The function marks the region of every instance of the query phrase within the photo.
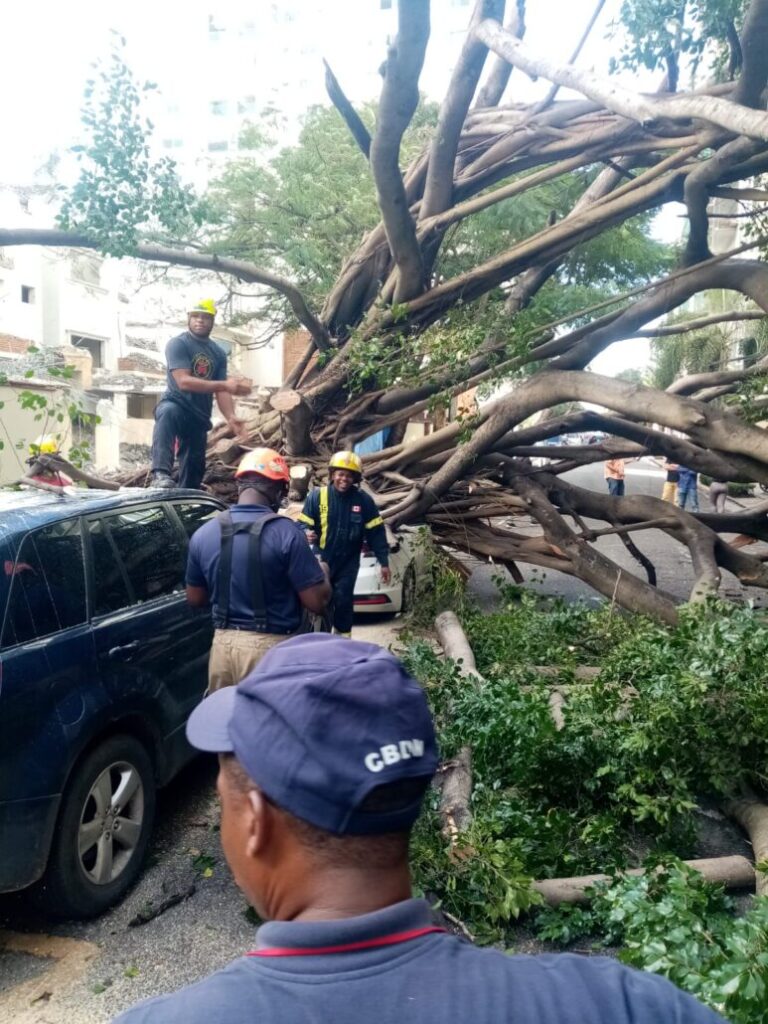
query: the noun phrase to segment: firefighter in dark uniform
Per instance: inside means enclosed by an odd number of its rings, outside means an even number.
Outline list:
[[[211,606],[215,630],[209,665],[209,691],[236,684],[252,670],[266,651],[285,638],[306,629],[303,612],[322,613],[332,593],[323,570],[308,548],[301,529],[289,519],[276,513],[289,488],[289,470],[284,458],[272,449],[262,448],[246,453],[235,474],[239,503],[197,529],[190,541],[186,579],[187,600],[195,607]]]
[[[321,558],[329,566],[331,583],[333,587],[333,632],[347,637],[351,636],[355,582],[358,574],[362,547],[364,542],[370,546],[381,567],[381,579],[384,584],[390,583],[389,549],[383,520],[373,499],[359,488],[362,477],[362,465],[360,457],[352,451],[340,451],[333,456],[329,464],[329,484],[313,491],[307,498],[298,521],[306,531],[309,542],[318,546]]]

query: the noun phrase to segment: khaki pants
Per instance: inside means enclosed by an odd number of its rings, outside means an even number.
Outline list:
[[[665,481],[663,487],[661,498],[661,500],[670,502],[676,504],[678,484],[674,482]]]
[[[288,639],[287,635],[264,634],[252,631],[215,629],[210,655],[208,693],[223,687],[238,684],[258,663],[266,652],[281,641]]]

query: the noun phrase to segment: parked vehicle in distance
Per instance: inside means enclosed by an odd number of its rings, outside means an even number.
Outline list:
[[[390,565],[393,577],[388,585],[382,584],[377,560],[370,550],[364,546],[354,592],[354,613],[387,613],[408,612],[413,610],[419,582],[426,568],[428,545],[426,528],[403,526],[395,536],[395,544],[390,546]]]
[[[0,492],[0,732],[0,892],[27,888],[46,910],[62,917],[93,917],[120,899],[139,875],[148,847],[155,810],[156,788],[168,782],[193,755],[185,736],[186,718],[205,692],[212,626],[209,614],[188,607],[183,585],[188,537],[223,505],[200,491],[133,490],[116,492],[84,491],[72,496],[10,491]]]

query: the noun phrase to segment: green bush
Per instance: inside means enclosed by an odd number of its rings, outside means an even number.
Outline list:
[[[754,609],[715,602],[683,609],[675,629],[598,610],[555,604],[545,611],[533,599],[510,600],[505,614],[482,617],[470,612],[465,622],[485,683],[479,689],[466,683],[453,665],[425,644],[412,644],[405,655],[412,672],[425,683],[435,715],[443,756],[449,758],[467,743],[473,749],[473,825],[458,849],[449,850],[433,820],[418,830],[414,845],[418,882],[487,941],[504,939],[507,925],[533,902],[525,879],[587,873],[634,866],[645,853],[694,855],[694,808],[702,795],[716,797],[745,785],[762,786],[768,763],[768,628]],[[560,683],[571,683],[565,712],[566,728],[556,731],[548,710],[549,687],[534,671],[535,664],[565,665]],[[595,683],[573,682],[572,670],[579,661],[601,665]]]

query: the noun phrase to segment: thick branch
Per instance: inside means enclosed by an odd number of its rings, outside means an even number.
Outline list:
[[[424,271],[421,253],[399,164],[400,143],[419,102],[418,84],[430,31],[429,0],[400,0],[398,8],[399,23],[397,40],[390,48],[384,67],[384,81],[379,108],[379,121],[370,152],[370,161],[388,243],[399,272],[395,301],[402,302],[420,293],[423,287]]]
[[[666,118],[681,120],[697,119],[710,122],[738,135],[768,141],[768,114],[747,108],[729,100],[717,96],[697,95],[651,96],[631,93],[611,80],[601,78],[590,72],[581,71],[570,65],[558,66],[547,59],[533,55],[521,41],[509,35],[498,22],[489,20],[481,23],[475,30],[476,36],[492,50],[533,77],[543,77],[554,83],[577,91],[607,108],[647,127],[651,127],[660,120]]]
[[[463,124],[476,89],[487,54],[487,48],[475,35],[473,28],[486,18],[500,18],[503,14],[505,0],[476,0],[470,28],[451,79],[446,96],[441,105],[437,128],[431,147],[424,196],[420,211],[420,219],[433,216],[446,210],[452,203],[454,184],[454,167]]]
[[[485,83],[479,91],[475,105],[475,109],[495,107],[499,104],[509,81],[512,69],[508,62],[496,56],[494,60]],[[526,0],[515,0],[513,8],[504,27],[513,35],[522,39],[525,34],[525,12]]]
[[[132,255],[139,259],[231,274],[241,280],[265,285],[284,295],[298,319],[309,332],[318,349],[327,350],[330,346],[330,337],[326,329],[310,310],[304,298],[294,284],[280,276],[249,263],[220,256],[216,254],[177,249],[146,243],[139,243]],[[0,229],[0,247],[23,245],[35,245],[98,249],[98,244],[86,236],[52,229]]]
[[[550,502],[544,490],[528,477],[519,474],[511,479],[516,491],[526,500],[532,514],[542,527],[548,540],[563,550],[574,563],[578,575],[602,594],[618,601],[621,605],[635,608],[639,612],[673,625],[677,622],[676,598],[664,593],[626,572],[575,534]]]
[[[341,87],[327,61],[323,60],[325,68],[325,81],[326,89],[331,100],[342,117],[366,159],[370,158],[371,139],[369,132]]]

